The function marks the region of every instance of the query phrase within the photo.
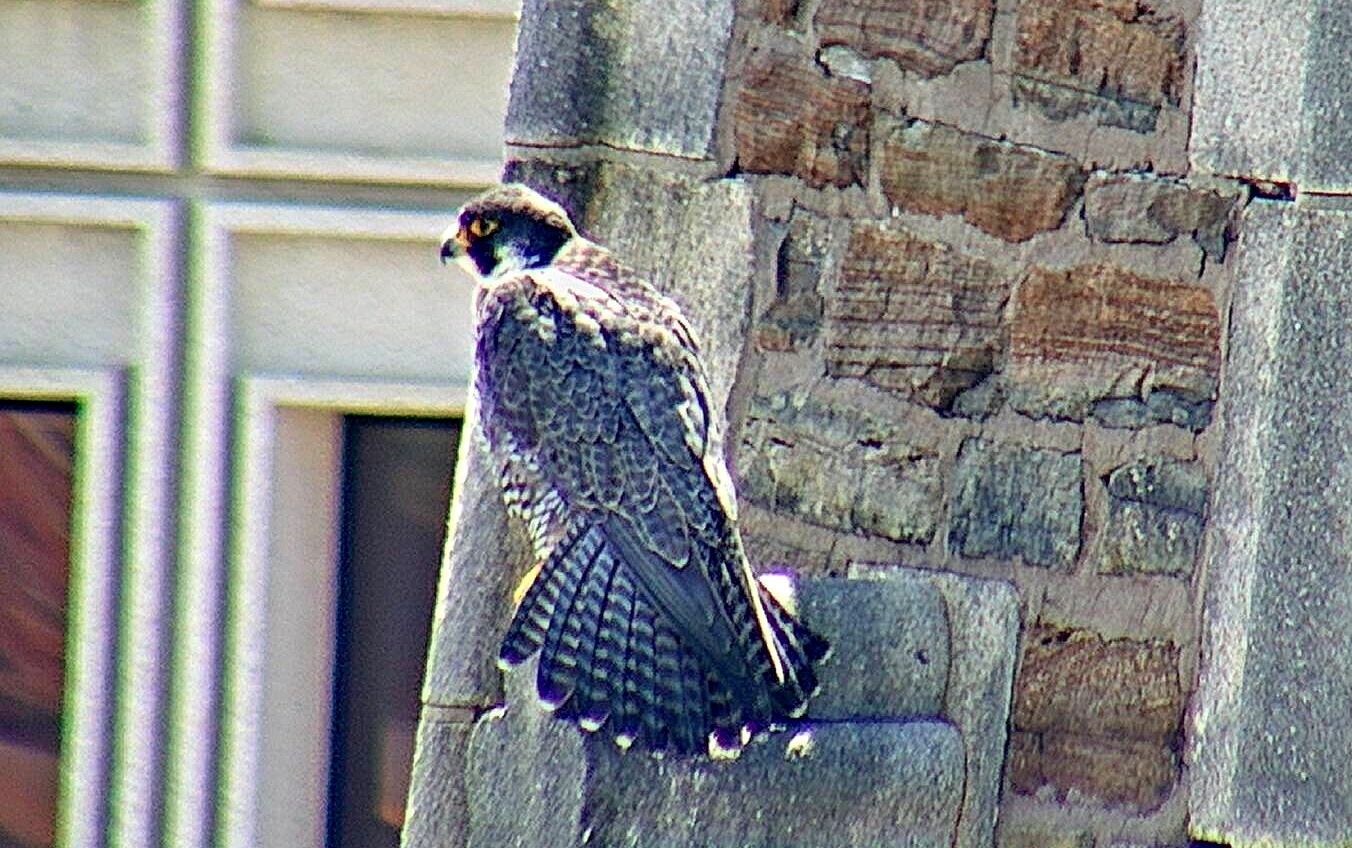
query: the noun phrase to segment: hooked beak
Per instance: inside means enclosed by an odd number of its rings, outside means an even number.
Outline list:
[[[449,260],[456,260],[465,255],[470,244],[467,235],[458,223],[453,223],[443,236],[440,252],[441,261],[444,266]]]

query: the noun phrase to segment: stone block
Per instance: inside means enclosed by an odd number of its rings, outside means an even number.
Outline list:
[[[1152,462],[1138,462],[1115,469],[1106,477],[1109,500],[1107,521],[1101,533],[1102,541],[1096,568],[1103,573],[1130,573],[1190,575],[1200,542],[1207,489],[1205,473],[1196,464],[1163,460]]]
[[[440,708],[426,708],[418,727],[409,797],[405,811],[405,824],[401,832],[401,844],[410,848],[418,846],[464,845],[468,837],[468,807],[464,777],[473,712],[466,709],[464,716],[446,717]]]
[[[1214,261],[1223,261],[1227,244],[1230,217],[1238,196],[1226,196],[1214,191],[1193,188],[1182,182],[1143,175],[1095,173],[1086,184],[1084,213],[1088,232],[1095,239],[1111,243],[1140,243],[1165,244],[1179,237],[1191,237]]]
[[[1344,81],[1352,74],[1352,56],[1344,47],[1352,33],[1352,6],[1338,0],[1223,0],[1202,4],[1190,152],[1195,167],[1204,172],[1281,184],[1298,184],[1301,189],[1332,193],[1352,192],[1352,162],[1345,154],[1352,134],[1352,111],[1347,110]]]
[[[1136,812],[1148,812],[1158,808],[1169,796],[1179,777],[1180,766],[1178,754],[1167,745],[1157,742],[1069,733],[1050,733],[1041,735],[1035,757],[1014,759],[1011,765],[1011,786],[1018,794],[1036,794],[1044,787],[1051,787],[1056,797],[1063,801],[1073,792],[1106,805],[1124,806]]]
[[[894,540],[927,542],[933,537],[942,511],[942,479],[936,450],[912,443],[902,427],[860,411],[814,397],[808,390],[799,388],[753,399],[744,427],[737,458],[741,497],[752,503],[832,529],[880,536]]]
[[[577,846],[583,842],[588,769],[585,734],[572,723],[555,720],[539,704],[535,689],[536,659],[532,659],[507,674],[507,706],[487,713],[476,723],[470,736],[464,782],[468,807],[466,848],[535,848],[539,846]],[[612,745],[607,737],[602,744]]]
[[[868,86],[855,80],[831,76],[807,54],[795,46],[768,45],[755,49],[748,58],[737,85],[733,116],[737,163],[746,172],[796,175],[812,186],[846,186],[866,181],[870,118]]]
[[[943,409],[960,393],[990,375],[1003,353],[1004,312],[1018,272],[966,254],[949,246],[925,240],[896,225],[882,222],[861,221],[853,223],[839,274],[825,305],[826,367],[829,375],[857,377],[879,387],[901,392],[923,403]]]
[[[931,0],[902,4],[878,0],[824,0],[817,9],[815,25],[821,45],[843,45],[868,57],[893,59],[903,68],[928,76],[950,72],[958,63],[983,57],[990,37],[995,3],[991,0]]]
[[[1147,398],[1162,388],[1182,393],[1191,403],[1214,399],[1220,364],[1220,324],[1218,310],[1210,290],[1183,280],[1146,277],[1112,265],[1098,264],[1061,271],[1034,267],[1016,293],[1010,321],[1009,363],[1006,376],[1011,404],[1028,413],[1082,419],[1091,411],[1093,403],[1104,398]]]
[[[1156,12],[1134,2],[1105,2],[1099,0],[1023,0],[1015,19],[1013,68],[1016,75],[1015,98],[1031,101],[1054,120],[1087,114],[1102,122],[1142,132],[1153,132],[1161,105],[1179,105],[1188,64],[1185,48],[1185,28],[1181,19]]]
[[[1348,692],[1352,690],[1352,617],[1347,613],[1352,590],[1352,444],[1346,436],[1352,415],[1352,276],[1351,212],[1344,207],[1303,198],[1293,203],[1257,201],[1247,207],[1240,228],[1244,235],[1232,260],[1234,277],[1217,473],[1209,520],[1200,675],[1189,719],[1190,833],[1196,839],[1242,847],[1279,844],[1330,846],[1352,844],[1352,725],[1347,719]]]
[[[1037,449],[970,438],[963,442],[957,455],[950,509],[949,546],[965,557],[1020,558],[1029,564],[1067,568],[1075,561],[1079,548],[1083,501],[1080,454]]]
[[[818,336],[823,319],[824,301],[819,288],[823,265],[831,239],[829,233],[830,220],[795,210],[776,255],[776,285],[775,300],[760,317],[757,324],[756,339],[762,349],[780,351],[796,350],[811,344]]]
[[[1038,623],[1025,633],[1022,659],[1014,694],[1013,725],[1017,730],[1035,732],[1074,732],[1097,736],[1170,742],[1180,731],[1184,699],[1178,672],[1178,647],[1168,642],[1120,638],[1109,641],[1090,631]]]
[[[1014,594],[986,581],[932,579],[920,572],[900,572],[883,581],[803,580],[796,589],[803,619],[833,641],[833,658],[823,666],[822,687],[808,722],[755,741],[733,762],[653,756],[636,749],[621,753],[606,734],[587,734],[546,714],[536,703],[533,660],[507,674],[507,706],[483,716],[470,736],[466,782],[468,845],[749,846],[817,846],[825,833],[838,844],[951,846],[960,817],[980,834],[988,812],[993,827],[1005,720],[1009,677],[1016,631]],[[936,720],[886,720],[903,714],[936,714],[954,697],[973,697],[991,711],[989,728]],[[950,595],[970,655],[961,659],[948,653]],[[961,669],[968,687],[960,696],[946,693],[949,669]],[[974,772],[974,752],[994,744],[998,751],[982,772]],[[977,839],[959,846],[988,844]]]
[[[658,761],[642,755],[620,755],[611,744],[591,740],[593,806],[589,812],[590,839],[596,844],[632,848],[818,848],[825,843],[863,847],[945,848],[951,845],[961,806],[964,756],[961,735],[954,725],[933,720],[896,723],[830,723],[811,726],[797,734],[783,733],[750,746],[735,763]]]
[[[598,4],[577,0],[561,2],[525,0],[517,35],[517,65],[513,74],[506,123],[507,143],[535,147],[571,147],[592,144],[692,159],[709,158],[734,13],[732,0],[691,0],[683,7],[673,7],[668,0],[645,0],[622,4]]]
[[[1179,391],[1164,389],[1156,389],[1149,392],[1145,400],[1134,398],[1107,398],[1094,401],[1090,410],[1090,418],[1107,427],[1136,429],[1156,424],[1170,424],[1194,431],[1203,430],[1211,421],[1214,402],[1210,399],[1198,398]]]
[[[1070,206],[1079,195],[1086,175],[1072,158],[988,138],[942,125],[915,120],[894,125],[884,136],[879,174],[881,187],[889,202],[903,210],[932,215],[959,214],[973,226],[1007,241],[1018,242],[1060,226]]]
[[[819,668],[821,689],[809,704],[809,720],[888,719],[942,716],[950,666],[949,625],[944,600],[937,588],[927,580],[843,581],[836,579],[804,579],[797,584],[798,606],[804,621],[816,631],[830,635],[832,652]]]
[[[500,676],[495,664],[499,642],[510,619],[510,592],[515,580],[528,568],[533,556],[524,529],[509,521],[477,418],[477,401],[472,398],[465,413],[468,425],[461,440],[446,546],[442,562],[422,700],[426,705],[482,707],[500,698]]]

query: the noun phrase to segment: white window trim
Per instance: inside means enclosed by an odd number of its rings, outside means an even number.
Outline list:
[[[222,707],[227,720],[222,727],[218,842],[227,848],[280,845],[322,847],[326,834],[334,633],[335,589],[339,565],[338,530],[341,508],[341,415],[364,414],[411,416],[463,416],[466,390],[460,385],[342,382],[254,376],[239,381],[235,474],[232,493],[232,527],[227,568],[228,610]],[[284,454],[315,434],[284,420],[286,412],[298,410],[325,413],[333,439],[328,456],[298,471],[305,479],[284,481],[279,476],[299,473]],[[281,581],[299,586],[308,572],[311,595],[296,600],[322,612],[303,632],[283,632],[269,618],[279,597],[270,588]],[[264,718],[277,707],[304,714],[293,719],[292,733],[282,735],[264,726]],[[313,493],[312,503],[278,505],[279,489],[288,481]],[[273,532],[279,517],[287,520],[286,534]]]
[[[235,99],[239,87],[235,72],[237,18],[240,5],[251,0],[205,0],[205,80],[212,81],[200,91],[203,107],[198,130],[203,141],[206,167],[213,172],[241,176],[426,184],[474,188],[495,184],[499,179],[503,159],[426,156],[374,156],[283,148],[260,149],[235,142]],[[505,0],[263,0],[259,6],[316,11],[431,15],[447,17],[514,19],[516,12]]]
[[[127,51],[145,51],[150,78],[146,82],[146,112],[141,130],[145,139],[142,143],[107,140],[81,140],[54,138],[21,138],[0,136],[0,163],[58,167],[84,167],[112,170],[169,173],[178,165],[183,128],[177,117],[182,114],[183,82],[179,59],[182,37],[184,3],[173,0],[98,0],[105,3],[116,2],[140,6],[145,34],[144,46],[127,44]]]
[[[188,317],[177,595],[173,669],[175,698],[170,706],[164,844],[180,848],[322,847],[326,798],[315,799],[300,783],[327,788],[327,757],[321,773],[307,774],[297,762],[291,791],[259,795],[261,723],[269,698],[331,698],[331,683],[299,692],[285,680],[266,680],[264,654],[249,654],[255,645],[267,650],[270,631],[265,608],[269,575],[289,564],[270,561],[272,510],[277,494],[278,453],[294,444],[282,418],[289,412],[328,411],[335,427],[342,413],[438,416],[463,414],[471,363],[447,363],[448,382],[399,380],[353,374],[304,376],[240,372],[232,362],[230,312],[233,237],[248,234],[427,242],[429,262],[446,217],[442,214],[251,203],[207,204],[196,218]],[[329,471],[311,468],[314,486],[333,493],[339,471],[336,465]],[[337,512],[317,512],[309,529],[320,540],[320,524],[336,533]],[[327,557],[329,574],[337,574],[336,550],[325,553],[324,542],[313,542],[308,552]],[[308,719],[313,726],[328,714],[315,712]]]
[[[77,404],[74,453],[63,689],[63,707],[56,828],[58,844],[72,848],[93,848],[103,841],[112,698],[114,636],[117,622],[116,595],[118,563],[122,375],[116,370],[44,369],[0,367],[0,398],[7,400],[72,402]]]
[[[98,364],[126,374],[125,402],[125,441],[117,442],[124,459],[121,473],[120,612],[111,730],[111,763],[107,789],[107,844],[135,848],[154,844],[159,806],[159,764],[162,739],[161,712],[168,676],[161,660],[167,634],[169,531],[174,521],[170,495],[174,423],[179,280],[175,264],[179,229],[177,211],[169,201],[96,198],[78,195],[0,192],[0,220],[135,230],[140,236],[139,313],[143,322],[137,330],[137,347],[117,361]],[[103,845],[103,833],[71,835],[69,846]],[[44,368],[87,368],[91,363],[41,363]]]

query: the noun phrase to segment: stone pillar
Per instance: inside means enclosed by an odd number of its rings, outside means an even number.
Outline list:
[[[1250,182],[1262,198],[1250,204],[1241,222],[1227,356],[1222,371],[1220,460],[1208,527],[1201,672],[1191,711],[1191,833],[1196,838],[1239,847],[1265,844],[1344,845],[1352,840],[1352,728],[1347,718],[1352,686],[1352,380],[1352,163],[1345,154],[1352,139],[1352,56],[1345,47],[1352,34],[1352,8],[1340,0],[1310,0],[1279,4],[1265,0],[1213,0],[1205,5],[1192,142],[1194,166]]]

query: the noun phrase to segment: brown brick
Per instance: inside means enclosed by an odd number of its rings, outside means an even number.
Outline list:
[[[1016,792],[1023,794],[1031,794],[1046,783],[1041,770],[1043,759],[1041,734],[1019,731],[1015,730],[1010,733],[1007,766],[1007,773],[1011,788]]]
[[[1222,262],[1226,250],[1230,215],[1238,198],[1192,187],[1183,182],[1144,175],[1096,174],[1089,180],[1085,190],[1085,220],[1089,234],[1100,241],[1119,242],[1166,243],[1180,236],[1191,236],[1212,258]]]
[[[1034,732],[1071,732],[1147,741],[1169,746],[1180,731],[1184,699],[1178,676],[1178,648],[1170,642],[1124,639],[1106,640],[1089,631],[1037,623],[1024,634],[1023,656],[1015,688],[1013,723],[1016,730]]]
[[[1071,158],[985,138],[941,125],[914,121],[895,127],[886,138],[880,174],[882,188],[890,203],[908,211],[934,215],[961,214],[967,221],[986,232],[1009,241],[1024,241],[1037,233],[1058,228],[1083,185],[1085,174]]]
[[[1089,397],[1120,396],[1124,391],[1139,393],[1141,386],[1175,389],[1201,399],[1215,396],[1219,365],[1219,315],[1211,293],[1205,288],[1179,280],[1145,277],[1111,265],[1091,265],[1060,272],[1035,267],[1015,294],[1011,318],[1008,378],[1014,388],[1038,392],[1057,382],[1073,383]]]
[[[1141,811],[1155,810],[1166,800],[1179,775],[1179,756],[1169,746],[1157,742],[1076,734],[1048,733],[1042,738],[1040,771],[1046,783],[1054,787],[1062,799],[1072,789],[1110,804],[1126,805]]]
[[[858,377],[883,388],[902,391],[928,404],[944,407],[962,390],[970,387],[992,371],[1001,352],[1004,309],[1012,288],[1013,276],[989,262],[962,254],[952,247],[923,240],[893,224],[861,220],[853,225],[836,290],[826,299],[826,362],[828,375]]]
[[[1162,104],[1179,105],[1184,71],[1187,66],[1183,23],[1177,18],[1158,15],[1132,0],[1023,0],[1017,14],[1013,64],[1017,76],[1069,92],[1072,99],[1049,97],[1035,89],[1024,89],[1023,94],[1039,101],[1054,118],[1067,117],[1077,112],[1096,114],[1100,119],[1141,130],[1153,129],[1155,115]],[[1102,109],[1099,99],[1125,106],[1125,110]],[[1079,109],[1075,108],[1074,95],[1080,95]],[[1146,106],[1144,112],[1131,107]]]
[[[990,36],[994,4],[993,0],[910,0],[898,3],[893,0],[823,0],[814,20],[822,45],[845,45],[867,56],[891,58],[904,67],[927,76],[950,72],[957,63],[983,57]]]
[[[863,180],[867,165],[869,110],[869,93],[867,85],[841,77],[829,77],[810,57],[787,47],[768,47],[755,52],[748,60],[740,82],[734,116],[737,154],[740,167],[747,172],[793,174],[816,187],[828,185],[843,187]]]

